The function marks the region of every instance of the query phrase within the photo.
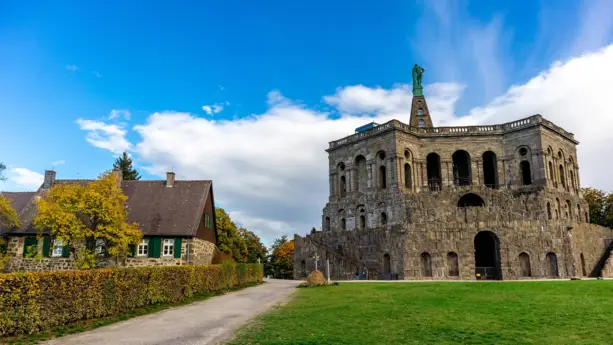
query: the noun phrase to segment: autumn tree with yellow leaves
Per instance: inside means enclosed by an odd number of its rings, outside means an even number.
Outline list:
[[[84,185],[77,183],[59,183],[50,188],[41,199],[37,202],[38,212],[34,222],[35,227],[49,231],[52,239],[62,241],[63,246],[68,246],[78,268],[83,269],[95,268],[95,249],[91,244],[103,240],[105,253],[116,258],[128,252],[130,244],[138,244],[143,236],[136,223],[128,223],[125,205],[127,199],[117,182],[117,178],[111,173],[106,173],[96,180]]]
[[[20,220],[18,215],[15,209],[11,205],[11,201],[7,198],[1,195],[0,196],[0,228],[5,228],[20,227]],[[6,249],[7,243],[4,242],[4,239],[0,238],[0,269],[3,269],[9,258],[6,254]]]

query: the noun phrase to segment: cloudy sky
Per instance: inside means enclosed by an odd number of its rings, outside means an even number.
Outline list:
[[[180,179],[213,179],[217,204],[227,209],[235,220],[262,236],[267,243],[282,234],[305,233],[313,226],[320,227],[321,211],[327,199],[327,142],[351,134],[356,127],[373,120],[382,122],[393,118],[408,122],[411,100],[410,71],[414,62],[425,66],[425,94],[436,125],[487,124],[507,122],[539,113],[575,134],[580,143],[578,156],[582,184],[612,191],[613,99],[613,2],[608,0],[576,1],[379,1],[334,2],[320,1],[219,2],[196,5],[190,2],[106,1],[95,5],[83,1],[39,2],[36,6],[13,0],[0,1],[0,109],[2,116],[0,161],[7,165],[8,180],[0,185],[4,191],[33,190],[39,186],[45,169],[55,168],[59,178],[95,178],[99,172],[110,168],[115,157],[123,151],[130,152],[145,179],[159,179],[172,169]]]

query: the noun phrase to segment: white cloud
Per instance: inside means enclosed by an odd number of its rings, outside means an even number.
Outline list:
[[[56,166],[65,164],[65,160],[59,160],[52,162],[52,166]]]
[[[10,180],[15,183],[18,187],[22,187],[29,190],[34,190],[38,188],[42,185],[44,178],[42,174],[35,172],[25,168],[13,168],[9,177]]]
[[[86,138],[87,141],[94,146],[108,150],[116,154],[120,154],[132,147],[125,137],[127,132],[123,125],[113,124],[107,124],[100,121],[77,119],[77,123],[82,130],[88,131]]]
[[[220,113],[224,109],[223,105],[219,104],[215,104],[213,105],[206,105],[202,106],[203,112],[204,110],[206,114],[209,115]],[[226,104],[229,104],[227,101]]]
[[[73,64],[74,65],[67,65],[66,68],[67,70],[75,72],[76,71],[80,69],[79,67]]]
[[[411,99],[410,86],[401,84],[388,89],[358,85],[339,88],[334,95],[323,97],[326,102],[340,110],[342,116],[333,118],[324,113],[295,104],[276,91],[268,94],[269,108],[265,113],[235,120],[211,120],[180,112],[162,112],[151,114],[146,123],[133,127],[142,137],[135,150],[150,172],[163,176],[170,167],[183,179],[210,179],[214,180],[216,201],[230,212],[241,223],[260,234],[268,241],[282,233],[307,233],[312,226],[321,227],[321,209],[328,198],[328,160],[325,151],[330,141],[352,134],[355,128],[371,121],[384,122],[393,118],[408,122]],[[613,141],[613,118],[610,114],[609,98],[613,91],[613,45],[604,50],[555,64],[523,85],[514,86],[485,106],[472,109],[467,116],[456,117],[455,108],[465,86],[454,83],[439,83],[426,86],[425,94],[436,125],[490,124],[511,121],[538,113],[575,134],[580,142],[578,161],[580,165],[582,184],[612,190],[613,182],[608,176],[613,167],[613,163],[602,158],[610,156],[608,147]]]
[[[117,119],[121,119],[122,118],[126,120],[130,120],[131,114],[131,112],[127,110],[116,109],[112,109],[108,117],[109,120]]]
[[[92,71],[92,74],[97,77],[100,78],[103,76],[98,72],[96,71]]]

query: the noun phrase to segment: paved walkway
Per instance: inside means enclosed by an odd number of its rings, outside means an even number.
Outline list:
[[[271,280],[265,284],[230,293],[180,307],[169,309],[156,313],[134,318],[90,331],[60,338],[49,341],[43,344],[52,345],[110,344],[117,345],[160,345],[164,344],[191,345],[217,344],[231,336],[234,330],[253,317],[273,306],[286,300],[300,281],[282,280]]]

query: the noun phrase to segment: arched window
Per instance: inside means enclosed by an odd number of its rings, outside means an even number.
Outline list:
[[[552,252],[550,252],[546,254],[546,275],[549,277],[558,277],[559,275],[558,270],[558,266],[556,254]]]
[[[382,165],[379,169],[379,188],[381,189],[385,189],[386,187],[386,167]]]
[[[548,162],[548,163],[550,179],[553,182],[555,182],[555,177],[554,172],[553,165],[551,161]]]
[[[330,217],[325,217],[324,229],[325,231],[329,231],[330,229]]]
[[[589,219],[588,212],[586,212],[584,213],[585,217],[585,222],[589,222]]]
[[[421,258],[422,276],[425,277],[432,277],[432,270],[431,257],[429,253],[425,252],[421,254]]]
[[[559,171],[561,183],[564,188],[566,188],[566,183],[564,171],[563,165],[559,165]]]
[[[553,219],[552,218],[551,206],[549,202],[547,202],[547,215],[549,220]]]
[[[387,216],[385,212],[382,212],[380,216],[381,224],[382,226],[386,226],[387,224]]]
[[[391,263],[390,256],[389,254],[385,254],[383,257],[383,272],[384,274],[388,274],[391,273]]]
[[[452,156],[453,166],[453,170],[454,182],[456,186],[468,186],[472,184],[471,167],[471,163],[470,156],[467,151],[461,150],[457,150]]]
[[[458,255],[454,252],[449,252],[447,255],[447,259],[448,275],[451,276],[459,276],[459,272]]]
[[[487,151],[482,155],[483,163],[483,170],[484,182],[486,186],[492,188],[497,189],[498,187],[497,157],[495,153],[491,151]]]
[[[481,207],[485,205],[485,203],[483,199],[478,195],[473,193],[468,193],[464,195],[458,200],[457,206],[462,208],[467,207]]]
[[[365,229],[366,225],[366,219],[365,215],[360,215],[359,218],[359,223],[360,229]]]
[[[568,216],[567,217],[568,219],[572,219],[573,218],[572,215],[572,209],[570,200],[566,200],[566,204],[567,212]]]
[[[405,163],[404,166],[404,174],[405,188],[410,189],[412,188],[412,182],[411,167],[409,163]]]
[[[356,169],[355,176],[355,188],[352,190],[363,192],[365,192],[367,187],[367,177],[368,179],[366,160],[364,156],[360,155],[356,157],[355,162]]]
[[[560,219],[561,217],[561,207],[560,202],[558,198],[556,198],[556,219]]]
[[[418,108],[417,113],[418,116],[422,116],[423,114],[423,110],[422,108]]]
[[[341,230],[346,230],[346,220],[347,219],[343,218],[341,220]]]
[[[301,272],[303,276],[307,276],[306,264],[305,260],[302,260],[301,263]]]
[[[520,168],[522,179],[522,184],[525,185],[531,185],[532,183],[531,171],[530,164],[528,161],[525,160],[520,163]]]
[[[421,118],[418,122],[418,127],[420,128],[424,128],[425,126],[425,121],[422,119]]]
[[[441,182],[442,184],[441,175],[440,156],[435,153],[431,153],[426,156],[427,164],[427,176],[429,189],[433,191],[437,191],[441,190]]]
[[[577,206],[577,221],[581,222],[581,215],[582,217],[581,207],[578,203]]]
[[[345,176],[341,176],[340,179],[340,195],[341,197],[345,197],[346,195],[346,180]]]
[[[524,252],[522,252],[519,256],[520,268],[522,277],[531,277],[531,268],[530,259],[528,254]]]

